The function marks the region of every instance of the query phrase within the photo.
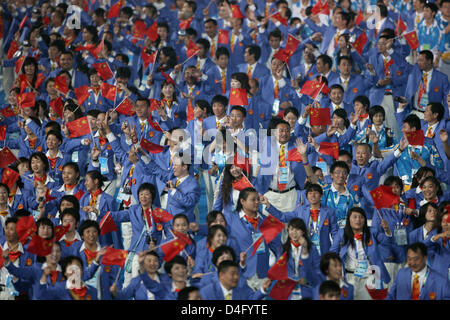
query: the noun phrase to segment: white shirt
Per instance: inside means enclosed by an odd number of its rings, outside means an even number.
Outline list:
[[[422,270],[417,273],[416,272],[412,272],[411,279],[411,288],[413,288],[413,284],[416,273],[419,277],[419,286],[422,290],[422,288],[426,280],[427,271],[428,269],[426,265]]]
[[[349,244],[346,259],[345,268],[350,271],[354,271],[356,268],[359,260],[363,259],[363,257],[367,259],[367,258],[364,251],[362,242],[363,241],[354,239],[354,241],[356,249],[350,245]],[[358,255],[358,260],[356,257],[355,251]]]
[[[231,299],[232,299],[232,288],[231,290],[227,290],[219,281],[220,287],[221,287],[224,298],[225,300],[228,294],[230,294],[231,296],[230,300]]]
[[[180,181],[179,185],[185,181],[189,176],[190,175],[187,175],[181,178],[177,178],[178,181]],[[171,191],[172,196],[176,191],[176,187],[175,189]]]
[[[335,49],[335,39],[336,35],[338,37],[345,32],[346,29],[342,29],[344,30],[337,30],[335,35],[330,41],[329,45],[327,49],[327,55],[331,57],[333,57],[334,53],[337,48],[337,46]]]
[[[284,144],[284,150],[286,162],[286,165],[288,169],[289,179],[289,181],[286,186],[285,190],[295,187],[295,180],[294,175],[287,160],[288,156],[288,142]],[[278,190],[278,179],[279,165],[279,161],[277,161],[277,168],[275,174],[274,174],[271,182],[269,187],[274,190]],[[277,158],[279,158],[280,148],[281,148],[281,144],[277,141],[276,143],[277,147]]]

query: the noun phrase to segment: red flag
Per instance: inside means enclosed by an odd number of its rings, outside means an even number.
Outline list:
[[[58,115],[61,119],[63,118],[63,114],[64,110],[63,102],[61,96],[59,96],[59,97],[50,101],[49,105]]]
[[[102,40],[95,48],[93,46],[89,51],[96,59],[98,59],[98,56],[103,49],[104,43],[104,37]]]
[[[19,241],[23,244],[26,242],[27,238],[35,232],[37,231],[37,228],[34,219],[35,218],[31,215],[29,216],[20,217],[17,222],[16,227],[16,231],[19,238]]]
[[[54,231],[54,237],[55,241],[60,241],[63,236],[67,233],[70,228],[70,224],[69,224],[65,226],[59,225],[61,226],[55,226]]]
[[[88,118],[86,115],[85,117],[83,117],[67,123],[66,126],[70,133],[70,138],[74,138],[89,134],[91,131]]]
[[[238,153],[240,152],[236,152],[234,156],[233,163],[233,165],[239,167],[244,171],[248,173],[250,169],[250,165],[249,158],[247,157],[243,157]]]
[[[311,108],[310,111],[310,125],[331,125],[330,109],[328,108]]]
[[[245,88],[231,88],[230,92],[229,103],[230,106],[236,105],[243,106],[248,106],[248,99],[247,92]]]
[[[16,52],[17,52],[19,48],[19,44],[15,41],[13,40],[10,45],[7,55],[8,60],[11,60]],[[18,73],[17,71],[16,73]]]
[[[256,240],[253,245],[252,257],[253,255],[254,257],[254,255],[257,251],[259,247],[264,240],[264,237],[262,236]]]
[[[6,139],[6,125],[2,126],[0,126],[0,140],[2,141]]]
[[[232,188],[238,191],[241,191],[246,188],[252,188],[254,187],[246,176],[243,174],[241,178],[239,180],[235,181],[232,182]]]
[[[150,111],[154,111],[156,110],[161,106],[161,102],[155,99],[149,99],[150,103]],[[149,123],[151,119],[149,117]]]
[[[192,245],[192,241],[189,236],[175,230],[172,230],[172,232],[176,238],[180,239],[186,243],[190,245],[191,243]]]
[[[358,27],[361,23],[361,21],[362,23],[364,18],[363,15],[362,10],[360,10],[355,22],[355,23]]]
[[[20,57],[19,57],[15,63],[15,73],[18,74],[19,74],[19,73],[22,68],[23,63],[26,57],[23,55]]]
[[[407,33],[406,32],[403,36],[412,50],[414,50],[418,49],[419,45],[417,34],[415,30],[412,31]]]
[[[299,282],[289,279],[285,279],[287,280],[278,280],[272,288],[270,294],[269,292],[269,297],[270,297],[275,300],[288,300],[289,297],[291,293],[297,284]]]
[[[243,13],[241,11],[238,5],[231,5],[232,17],[235,18],[244,19],[245,17]]]
[[[228,44],[229,40],[229,31],[224,29],[219,29],[218,34],[218,44]]]
[[[108,84],[109,83],[103,82],[101,86],[102,96],[108,99],[113,101],[115,100],[116,92],[119,92],[119,90],[116,86]]]
[[[19,27],[19,31],[20,30],[23,28],[28,19],[28,17],[26,14],[20,23]]]
[[[64,75],[60,75],[54,78],[54,88],[61,92],[65,95],[69,90],[69,89],[66,76]]]
[[[133,109],[132,111],[133,107],[132,101],[128,98],[126,98],[117,106],[116,111],[127,116],[131,116],[135,114],[135,112]]]
[[[289,33],[284,50],[287,51],[290,56],[294,55],[293,54],[297,49],[300,44],[300,41],[291,35]]]
[[[140,20],[136,20],[135,22],[134,20],[134,28],[133,35],[131,35],[135,38],[134,40],[140,39],[144,39],[147,31],[147,27],[144,21]],[[154,25],[156,22],[155,20],[155,22]]]
[[[158,39],[157,28],[157,23],[156,21],[146,30],[146,34],[152,42],[154,42]]]
[[[14,170],[7,167],[5,168],[4,169],[2,175],[1,183],[3,183],[7,185],[11,190],[14,184],[20,176],[19,173]]]
[[[335,142],[321,142],[320,145],[319,149],[319,153],[320,153],[332,156],[333,158],[337,159],[339,154],[339,143]]]
[[[76,52],[83,51],[87,50],[90,51],[95,47],[95,44],[88,44],[84,46],[82,45],[81,45],[75,48],[75,50]]]
[[[291,56],[289,51],[280,48],[273,56],[273,58],[277,59],[284,62],[285,64],[289,64],[289,61]]]
[[[286,18],[282,17],[281,13],[279,12],[277,12],[270,17],[276,18],[275,19],[285,26],[288,26],[288,23]]]
[[[0,168],[5,168],[10,164],[16,161],[17,161],[17,159],[8,147],[6,147],[1,150],[0,151]]]
[[[153,210],[152,211],[152,216],[155,223],[163,223],[168,222],[173,219],[173,217],[169,212],[158,207],[157,207]]]
[[[164,79],[165,77],[166,82],[171,84],[175,87],[176,87],[176,83],[175,82],[170,76],[170,75],[167,74],[163,71],[161,71],[161,75],[163,75]]]
[[[180,30],[184,30],[190,27],[190,25],[193,20],[193,16],[189,18],[180,22],[179,24],[179,28]]]
[[[150,118],[148,121],[150,125],[154,130],[162,133],[164,132],[162,128],[160,127],[158,123],[153,121]]]
[[[50,254],[51,254],[52,248],[54,243],[53,238],[48,240],[42,238],[36,234],[34,235],[33,235],[31,240],[29,244],[28,243],[27,251],[31,253],[35,254],[39,256],[46,256]]]
[[[198,53],[199,49],[195,43],[194,43],[191,38],[190,40],[187,47],[186,53],[188,57],[189,58]]]
[[[301,162],[302,161],[302,157],[298,151],[297,148],[294,148],[290,150],[289,149],[288,154],[287,161],[297,162]]]
[[[369,288],[366,284],[365,286],[369,294],[373,300],[385,300],[388,294],[388,288],[383,289],[379,289]]]
[[[144,138],[143,137],[139,145],[147,151],[154,154],[162,152],[164,148],[163,146],[153,143]]]
[[[95,63],[92,65],[102,78],[105,81],[113,77],[114,75],[107,62],[103,62],[99,63]]]
[[[13,109],[9,106],[7,107],[6,107],[0,110],[0,114],[4,116],[6,118],[16,116],[16,114]]]
[[[272,215],[268,215],[261,225],[260,230],[263,235],[266,242],[266,243],[270,243],[284,228],[285,226],[286,225]]]
[[[75,197],[79,200],[80,200],[82,196],[83,196],[85,192],[84,191],[80,189],[77,193],[74,194]]]
[[[403,20],[402,21],[400,14],[397,22],[396,25],[396,30],[397,34],[399,29],[400,31],[399,35],[400,34],[401,34],[407,30],[407,27]]]
[[[391,186],[389,186],[381,185],[371,191],[370,190],[370,194],[374,203],[374,204],[377,209],[384,208],[392,208],[392,206],[399,203],[400,202],[400,198],[399,196],[394,194]]]
[[[267,275],[269,279],[274,280],[284,280],[288,279],[287,258],[287,253],[285,252],[269,270]]]
[[[89,87],[88,85],[84,85],[74,89],[74,92],[75,94],[79,105],[82,105],[89,96],[90,95],[88,89],[89,91]]]
[[[418,130],[414,131],[406,132],[406,137],[410,145],[415,146],[424,146],[425,139],[423,130]]]
[[[161,245],[160,248],[164,255],[163,260],[167,262],[171,260],[181,252],[185,247],[187,243],[183,241],[184,240],[180,238],[176,238]]]
[[[141,57],[144,63],[144,68],[147,68],[150,63],[155,63],[156,57],[156,55],[157,51],[154,52],[150,54],[147,53],[147,49],[146,48],[142,48],[141,55]]]
[[[38,89],[42,84],[45,80],[46,77],[45,76],[43,73],[38,73],[37,78],[35,82],[35,88]]]
[[[105,265],[119,265],[122,269],[124,265],[128,255],[128,251],[126,250],[116,249],[110,246],[111,247],[107,247],[106,251],[102,259],[102,264]]]
[[[368,39],[366,33],[364,32],[362,32],[358,37],[353,44],[354,49],[361,55],[363,51],[364,47],[367,42]]]
[[[35,94],[32,92],[27,92],[25,93],[24,93],[17,95],[17,99],[18,105],[21,109],[22,108],[34,107],[35,103]]]
[[[109,19],[113,18],[117,18],[118,17],[123,3],[122,0],[119,0],[118,2],[111,6],[108,12],[107,18]]]
[[[118,231],[118,229],[111,215],[110,211],[109,210],[101,220],[99,226],[100,224],[100,235],[102,236],[109,233],[116,231]]]
[[[329,93],[329,89],[325,83],[319,81],[313,80],[309,80],[305,82],[300,91],[301,94],[305,94],[309,96],[313,99],[317,99],[316,98],[319,94],[320,93],[327,94]]]
[[[323,14],[328,15],[330,14],[330,10],[328,4],[327,0],[323,5],[320,0],[313,6],[312,10],[312,14],[316,15],[319,14]]]

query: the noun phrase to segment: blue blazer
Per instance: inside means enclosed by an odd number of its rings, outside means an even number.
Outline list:
[[[39,284],[37,296],[39,300],[73,300],[69,290],[66,287],[66,281],[56,283],[54,286],[50,286],[47,284]],[[87,290],[85,298],[87,300],[98,300],[97,294],[97,290],[91,286],[87,285]]]
[[[344,92],[344,96],[343,100],[345,105],[350,105],[351,108],[344,108],[347,112],[348,116],[350,116],[350,113],[354,111],[353,108],[353,101],[357,96],[362,95],[367,95],[367,91],[370,85],[366,79],[360,75],[354,74],[352,73],[349,79],[347,84],[347,88]],[[331,82],[328,78],[328,86],[330,87],[335,84],[339,84],[343,86],[340,75],[339,77],[333,77]]]
[[[429,259],[429,263],[431,267],[443,276],[443,277],[448,278],[448,272],[450,265],[450,245],[448,240],[444,246],[442,239],[440,239],[433,243],[430,236],[425,242],[425,244],[433,254]]]
[[[268,68],[264,65],[260,63],[256,63],[256,66],[251,76],[253,80],[254,79],[259,79],[266,76],[270,75],[270,72]],[[242,63],[244,64],[239,64],[237,67],[239,72],[241,72],[247,74],[248,70],[248,63]]]
[[[232,290],[232,295],[231,300],[262,300],[266,295],[261,292],[261,290],[254,291],[247,286],[242,287],[237,287]],[[200,294],[202,299],[211,300],[225,300],[219,281],[215,281],[200,289]]]
[[[129,285],[121,290],[119,290],[117,296],[112,299],[123,300],[128,300],[132,299],[137,300],[148,300],[147,294],[147,290],[151,292],[155,295],[155,300],[165,300],[167,295],[165,288],[157,282],[153,280],[146,274],[142,274],[135,277],[130,281]],[[142,280],[147,277],[146,281]]]
[[[350,284],[346,281],[344,281],[344,284],[342,288],[341,286],[340,300],[354,300],[354,286]],[[319,292],[320,284],[314,288],[313,291],[313,300],[319,300]],[[322,275],[322,278],[321,283],[326,280],[325,279]]]

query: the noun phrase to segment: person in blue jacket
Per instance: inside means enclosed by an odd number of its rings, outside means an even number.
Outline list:
[[[437,230],[436,223],[438,216],[438,207],[434,202],[429,202],[424,205],[420,207],[419,212],[417,227],[413,231],[408,234],[408,243],[412,243],[419,242],[425,243],[429,239],[437,234]],[[431,262],[434,254],[431,247],[428,250],[428,260]]]

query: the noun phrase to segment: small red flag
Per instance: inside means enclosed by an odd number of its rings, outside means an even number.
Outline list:
[[[248,106],[248,99],[247,92],[245,88],[231,88],[230,92],[229,103],[230,106],[238,105],[241,106]]]
[[[199,49],[195,43],[194,43],[191,38],[188,44],[186,53],[188,57],[189,58],[190,58],[198,53]]]
[[[246,176],[243,174],[241,178],[239,180],[235,181],[232,182],[232,188],[238,191],[241,191],[246,188],[252,188],[254,187]]]
[[[0,268],[2,268],[4,263],[3,252],[1,245],[0,247]]]
[[[105,215],[100,222],[100,235],[102,236],[109,233],[116,231],[118,231],[118,229],[111,215],[111,214],[109,210]]]
[[[218,43],[221,44],[228,44],[229,40],[229,31],[224,29],[219,29],[218,34]]]
[[[19,44],[15,41],[13,40],[10,45],[7,55],[8,60],[11,60],[16,52],[17,52],[19,48]],[[16,73],[18,73],[17,71]]]
[[[364,18],[363,15],[362,10],[360,10],[355,22],[355,23],[358,27],[361,23],[361,21],[362,23]]]
[[[147,49],[146,48],[142,48],[141,55],[141,57],[144,63],[144,68],[146,69],[150,63],[155,63],[156,57],[156,55],[157,51],[154,52],[150,54],[147,53]]]
[[[7,185],[11,190],[14,184],[20,176],[19,173],[14,170],[9,168],[10,167],[5,167],[7,168],[4,168],[2,175],[1,183],[3,183]]]
[[[37,78],[35,82],[35,88],[38,89],[42,84],[45,80],[46,77],[45,76],[43,73],[38,73]]]
[[[163,71],[161,71],[161,75],[163,75],[164,79],[165,77],[166,82],[171,84],[175,87],[176,87],[176,83],[175,82],[170,76],[170,75],[167,74]]]
[[[24,27],[26,22],[27,22],[28,18],[28,15],[25,15],[23,19],[21,21],[19,25],[19,30],[20,30]]]
[[[65,95],[69,90],[69,89],[66,76],[64,75],[60,75],[54,78],[54,88],[61,92]]]
[[[290,56],[294,55],[293,54],[297,49],[300,44],[300,41],[291,35],[289,34],[287,39],[286,44],[284,49],[287,51]]]
[[[145,149],[147,151],[154,154],[162,152],[164,148],[163,146],[153,143],[144,138],[143,137],[140,143],[141,147]]]
[[[161,245],[160,248],[164,255],[163,260],[167,262],[171,260],[176,256],[184,249],[187,244],[184,240],[180,238],[176,238]]]
[[[163,130],[158,123],[153,121],[149,118],[148,122],[152,128],[156,131],[163,133],[164,132]]]
[[[193,20],[193,16],[189,18],[180,22],[179,24],[179,28],[180,30],[184,30],[190,27],[190,25]]]
[[[263,235],[264,238],[266,243],[270,243],[284,228],[285,224],[273,216],[269,214],[263,222],[260,227],[260,230]]]
[[[63,102],[61,96],[59,96],[59,97],[50,101],[49,105],[58,115],[62,120],[63,117],[64,109]]]
[[[150,111],[154,111],[158,109],[161,105],[161,102],[155,99],[149,99],[150,103]],[[149,120],[151,120],[150,117]]]
[[[291,56],[289,51],[280,48],[273,56],[273,58],[277,59],[285,63],[285,64],[289,64],[289,61]]]
[[[16,114],[13,109],[9,106],[7,107],[6,107],[0,110],[0,114],[4,116],[6,118],[16,116]]]
[[[147,27],[144,21],[140,20],[135,20],[134,23],[134,29],[133,34],[132,36],[136,39],[134,40],[140,39],[144,39],[146,35],[147,29]]]
[[[152,42],[154,42],[158,39],[157,28],[157,22],[155,21],[145,32],[146,34]]]
[[[21,71],[23,63],[26,57],[22,55],[23,56],[19,57],[15,63],[15,72],[17,75]]]
[[[133,109],[132,111],[133,107],[132,101],[128,98],[126,98],[117,106],[116,111],[122,114],[127,116],[131,116],[135,114],[135,112]]]
[[[328,15],[330,14],[330,10],[328,4],[327,0],[323,5],[320,0],[313,6],[312,10],[312,14],[316,15],[319,14],[323,14]]]
[[[119,265],[122,269],[124,265],[128,255],[128,251],[126,250],[116,249],[112,247],[107,247],[106,251],[102,259],[102,264],[105,265]]]
[[[367,42],[368,38],[365,32],[362,32],[358,37],[353,44],[354,49],[361,55],[363,51],[364,47]]]
[[[329,89],[326,84],[320,81],[313,80],[309,80],[305,82],[300,91],[301,94],[305,94],[309,96],[313,99],[316,99],[320,92],[326,95],[329,93]]]
[[[118,2],[111,6],[108,12],[108,14],[107,18],[109,19],[113,18],[117,18],[118,17],[123,3],[122,0],[119,0]]]
[[[285,279],[287,280],[278,280],[272,288],[270,294],[269,292],[269,297],[270,297],[275,300],[288,300],[289,297],[298,282],[290,279]]]
[[[35,254],[39,256],[46,256],[50,254],[51,254],[52,248],[54,243],[53,238],[48,240],[46,239],[41,238],[39,235],[35,234],[36,235],[33,235],[31,240],[29,244],[28,243],[27,251],[31,253]]]
[[[101,86],[102,96],[108,99],[113,101],[115,100],[116,92],[120,92],[118,88],[116,86],[108,84],[109,83],[103,82]]]
[[[70,138],[74,138],[89,134],[91,131],[88,118],[86,115],[85,117],[83,117],[67,123],[66,126],[70,133]]]
[[[310,125],[331,125],[330,109],[328,108],[311,108],[310,111]]]
[[[75,94],[79,105],[82,105],[89,96],[90,95],[88,89],[89,91],[89,87],[88,85],[84,85],[74,89],[74,92]]]
[[[180,239],[186,243],[190,245],[191,243],[192,245],[192,241],[188,235],[182,233],[175,230],[172,230],[172,232],[176,238]]]
[[[74,194],[75,197],[79,200],[80,200],[82,196],[83,196],[85,192],[84,191],[80,189],[77,193]]]
[[[401,34],[407,30],[407,26],[406,25],[402,19],[400,15],[399,14],[398,22],[397,20],[396,27],[396,32],[399,34]],[[400,30],[400,33],[398,33],[398,30]]]
[[[369,294],[373,300],[385,300],[388,294],[388,288],[381,289],[369,288],[366,284],[365,286]]]
[[[89,51],[96,59],[98,59],[98,56],[103,49],[104,43],[104,37],[102,40],[95,48],[93,46]]]
[[[264,240],[264,237],[262,236],[256,240],[253,245],[252,257],[253,255],[254,257],[254,255],[257,251],[259,247]]]
[[[113,77],[114,75],[112,71],[107,62],[102,62],[100,63],[95,63],[92,65],[102,78],[105,81]]]
[[[59,225],[61,226],[55,226],[54,233],[54,237],[55,241],[60,241],[61,239],[67,232],[70,228],[70,224],[69,224],[65,226]]]
[[[5,168],[10,164],[16,161],[17,161],[17,159],[8,147],[6,147],[1,150],[0,151],[0,168]]]
[[[173,219],[173,217],[169,212],[158,207],[157,207],[153,210],[152,211],[152,216],[155,223],[163,223],[168,222]]]
[[[380,185],[380,186],[370,191],[370,194],[374,203],[374,204],[377,209],[384,208],[390,208],[394,205],[399,203],[400,199],[400,197],[399,196],[394,194],[391,186]]]
[[[425,139],[423,130],[418,130],[414,131],[406,132],[406,137],[410,145],[415,146],[424,146]]]
[[[418,49],[419,45],[419,43],[416,31],[414,29],[413,31],[406,33],[403,36],[412,50],[414,50]]]
[[[339,143],[335,142],[321,142],[320,145],[319,149],[319,153],[320,153],[332,156],[333,158],[337,159],[339,154]]]
[[[269,270],[267,275],[269,279],[274,280],[284,280],[288,279],[287,258],[287,254],[285,251],[284,253],[277,261]]]
[[[6,139],[6,125],[2,126],[0,126],[0,140],[2,141]]]
[[[282,17],[281,13],[279,12],[277,12],[270,17],[276,18],[275,19],[285,26],[288,26],[288,23],[286,18]]]
[[[297,148],[294,148],[290,150],[289,149],[288,154],[287,161],[297,162],[301,162],[302,161],[302,157],[298,151]]]
[[[245,17],[241,10],[240,9],[238,5],[231,5],[232,17],[235,18],[244,19]]]
[[[31,235],[38,230],[37,229],[34,219],[35,218],[32,215],[28,216],[20,217],[17,222],[16,226],[16,230],[19,240],[22,244],[24,244],[30,235]]]
[[[244,157],[239,154],[239,152],[236,152],[234,156],[233,163],[233,165],[239,167],[244,171],[248,173],[250,169],[250,164],[249,159],[248,157]]]
[[[17,95],[17,101],[20,108],[23,108],[34,107],[35,103],[35,94],[32,92],[27,92]]]

